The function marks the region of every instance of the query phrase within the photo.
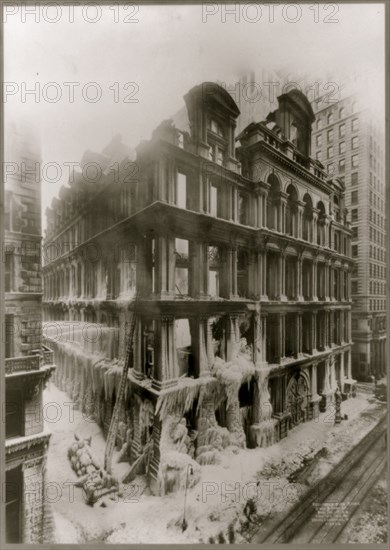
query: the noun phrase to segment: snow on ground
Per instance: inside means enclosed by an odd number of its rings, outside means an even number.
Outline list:
[[[388,540],[388,516],[387,512],[388,502],[387,477],[385,471],[381,477],[369,493],[363,504],[353,516],[351,521],[341,535],[339,542],[342,544],[347,543],[374,544],[385,544]]]
[[[317,419],[291,429],[287,438],[268,448],[246,449],[236,450],[228,447],[224,452],[222,465],[203,465],[201,481],[187,492],[185,517],[189,527],[183,532],[181,528],[184,503],[184,491],[158,498],[149,494],[141,476],[124,489],[123,497],[111,500],[107,495],[91,508],[84,503],[81,489],[69,487],[68,482],[76,479],[67,457],[67,450],[73,441],[75,431],[82,437],[92,436],[92,449],[97,458],[103,461],[104,451],[104,439],[100,428],[94,423],[83,417],[80,411],[72,411],[69,398],[51,383],[44,393],[46,417],[57,418],[56,422],[47,422],[47,426],[52,432],[47,469],[47,482],[56,483],[60,490],[58,500],[52,503],[57,543],[104,541],[111,543],[185,543],[208,542],[209,537],[215,537],[222,531],[226,534],[228,524],[242,516],[242,510],[248,498],[253,497],[256,501],[258,515],[265,515],[272,511],[282,511],[295,503],[298,496],[311,485],[326,474],[372,427],[385,409],[368,393],[358,393],[356,398],[342,402],[342,413],[349,416],[339,425],[334,425],[334,413],[331,407]],[[305,481],[289,482],[289,475],[303,466],[303,457],[311,458],[322,449],[321,458],[316,459]],[[126,465],[116,463],[113,474],[124,475]],[[106,507],[100,506],[103,501]]]

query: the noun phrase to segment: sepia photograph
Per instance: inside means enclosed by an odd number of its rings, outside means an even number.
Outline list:
[[[147,545],[245,545],[268,548],[283,544],[295,548],[389,548],[388,481],[388,244],[386,134],[389,4],[385,2],[131,2],[49,2],[43,1],[1,2],[2,146],[0,302],[1,306],[1,548],[118,548]]]

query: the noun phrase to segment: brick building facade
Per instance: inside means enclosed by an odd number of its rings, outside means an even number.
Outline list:
[[[313,107],[316,112],[316,123],[313,133],[313,154],[325,167],[329,174],[342,179],[346,189],[346,204],[351,214],[352,244],[352,255],[356,263],[352,276],[352,306],[353,371],[354,377],[363,380],[369,380],[371,375],[380,378],[386,374],[386,222],[385,189],[384,137],[379,120],[373,116],[373,112],[354,96],[349,95],[334,104],[313,103]]]
[[[6,542],[42,543],[45,539],[46,513],[47,509],[44,498],[45,464],[50,435],[44,429],[42,406],[42,392],[45,384],[54,368],[52,351],[42,344],[42,309],[41,240],[40,156],[34,131],[25,124],[16,124],[6,127],[5,178],[5,236],[2,257],[5,277],[5,319],[3,325],[3,339],[5,354],[6,444]]]

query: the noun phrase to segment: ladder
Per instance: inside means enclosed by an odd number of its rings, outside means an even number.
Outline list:
[[[112,472],[112,457],[115,446],[116,437],[118,428],[120,414],[124,403],[125,393],[129,368],[133,365],[133,346],[135,331],[137,323],[137,316],[138,296],[136,295],[131,323],[129,333],[124,365],[123,367],[119,389],[112,416],[106,441],[104,460],[104,468],[110,475]]]

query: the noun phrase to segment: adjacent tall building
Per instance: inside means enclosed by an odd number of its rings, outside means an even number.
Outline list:
[[[47,523],[44,486],[45,480],[45,465],[50,435],[44,429],[42,403],[42,391],[54,368],[52,351],[42,344],[42,302],[41,251],[41,202],[40,155],[34,130],[23,124],[14,124],[6,127],[5,152],[5,237],[2,254],[2,259],[5,278],[5,319],[3,325],[2,341],[5,349],[5,416],[6,439],[5,443],[6,467],[5,502],[6,506],[6,542],[40,543],[48,541],[49,531]]]
[[[337,178],[329,179],[321,164],[311,157],[311,131],[315,116],[307,98],[296,89],[278,97],[278,107],[263,121],[250,123],[240,134],[236,148],[235,129],[240,112],[233,98],[220,86],[209,82],[193,87],[184,97],[186,110],[181,112],[181,127],[176,127],[171,120],[161,122],[150,139],[138,145],[136,164],[123,157],[115,171],[110,169],[110,153],[87,157],[105,163],[99,181],[90,186],[83,172],[76,175],[48,210],[48,228],[44,246],[46,252],[44,305],[48,328],[54,320],[68,327],[66,337],[53,332],[52,340],[58,366],[55,381],[86,412],[107,429],[115,401],[127,342],[126,328],[133,314],[138,318],[133,358],[117,441],[129,462],[147,474],[152,489],[161,493],[172,491],[185,482],[188,463],[196,473],[200,465],[219,461],[221,449],[229,445],[254,447],[272,445],[300,423],[310,420],[331,403],[338,385],[345,399],[355,394],[351,368],[351,232],[347,216],[344,182]]]
[[[358,379],[369,380],[372,375],[379,379],[386,374],[386,223],[384,146],[383,123],[373,115],[373,109],[365,108],[362,102],[350,95],[335,103],[330,104],[323,101],[313,104],[316,116],[312,142],[313,154],[331,176],[341,179],[346,189],[345,199],[350,215],[352,234],[352,256],[356,262],[352,277],[352,305],[353,375]]]

